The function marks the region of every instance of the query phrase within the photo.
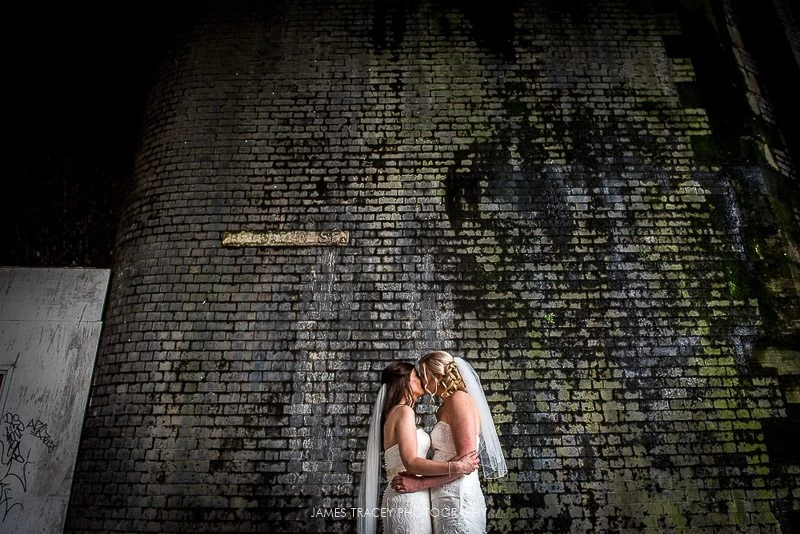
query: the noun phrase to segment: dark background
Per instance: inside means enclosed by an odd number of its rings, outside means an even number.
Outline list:
[[[8,238],[0,254],[0,266],[75,266],[111,268],[113,261],[113,246],[125,195],[131,183],[139,130],[148,92],[156,76],[163,52],[208,2],[170,1],[115,2],[111,5],[28,5],[8,8],[9,33],[7,39],[7,135],[12,140],[8,148],[8,188],[0,206],[0,220]],[[761,68],[761,82],[773,104],[778,125],[795,162],[800,158],[800,108],[795,97],[800,88],[800,71],[772,10],[736,1],[737,9],[744,12],[742,29]],[[706,84],[712,95],[705,102],[716,133],[741,138],[740,128],[748,119],[740,115],[731,123],[731,108],[748,114],[740,86],[713,68],[721,69],[724,62],[713,57],[703,70],[712,73]],[[698,2],[654,2],[672,5],[698,21],[703,18],[697,11]],[[697,30],[689,22],[689,32],[708,37],[709,28]],[[727,139],[720,139],[720,148],[730,144]],[[387,3],[377,0],[376,9]]]
[[[157,73],[160,56],[189,12],[185,3],[126,2],[109,5],[33,4],[10,8],[7,20],[13,35],[6,66],[9,145],[8,188],[2,202],[2,223],[9,237],[0,254],[0,264],[12,266],[56,266],[111,267],[113,256],[113,243],[125,194],[130,184],[139,128],[148,90]]]

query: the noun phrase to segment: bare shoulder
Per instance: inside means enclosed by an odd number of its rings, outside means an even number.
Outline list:
[[[441,419],[448,421],[464,417],[468,414],[477,414],[476,404],[470,395],[464,391],[457,391],[447,399],[446,403],[442,405]]]
[[[457,390],[451,397],[451,402],[454,407],[462,408],[467,406],[473,408],[475,407],[475,403],[471,396],[465,391]]]
[[[387,415],[387,422],[392,421],[401,421],[410,418],[415,421],[415,414],[414,409],[407,405],[396,405],[391,409]]]

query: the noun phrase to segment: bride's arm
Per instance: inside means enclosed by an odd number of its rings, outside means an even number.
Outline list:
[[[449,405],[447,410],[443,415],[451,431],[452,438],[457,452],[451,463],[467,456],[475,454],[476,438],[479,434],[477,419],[477,412],[473,400],[466,392],[458,391],[449,399]],[[456,479],[461,475],[454,476],[431,476],[417,477],[400,474],[393,479],[392,484],[396,491],[400,493],[409,493],[440,486]]]
[[[460,455],[457,460],[443,462],[430,460],[418,456],[417,443],[417,431],[415,414],[411,407],[406,406],[399,408],[400,413],[395,425],[395,434],[402,463],[407,473],[418,475],[444,475],[448,476],[466,474],[470,473],[477,468],[478,462],[474,446],[468,453]]]
[[[477,409],[473,400],[468,393],[461,391],[456,391],[449,400],[447,410],[443,415],[443,419],[445,419],[449,426],[456,451],[455,457],[459,457],[470,451],[474,451],[476,447],[476,441],[479,434],[479,422],[477,413]]]
[[[446,475],[436,476],[419,476],[403,474],[399,474],[394,477],[392,481],[392,486],[397,493],[411,493],[440,486],[461,477],[462,475],[454,475],[450,476]]]
[[[393,478],[391,482],[392,487],[399,493],[409,493],[441,486],[442,485],[457,479],[464,475],[459,474],[455,475],[425,476],[419,476],[411,474],[401,473]]]

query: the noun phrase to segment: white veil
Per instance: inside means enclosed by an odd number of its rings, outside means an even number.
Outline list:
[[[507,466],[489,407],[478,376],[470,364],[460,357],[455,357],[455,361],[469,394],[475,401],[480,415],[481,427],[481,445],[479,453],[482,470],[485,479],[499,478],[507,475]]]
[[[382,384],[373,408],[363,466],[357,505],[358,509],[357,530],[358,534],[375,534],[377,527],[376,507],[378,509],[378,488],[381,476],[381,436],[382,430],[380,422],[387,389],[387,384]]]

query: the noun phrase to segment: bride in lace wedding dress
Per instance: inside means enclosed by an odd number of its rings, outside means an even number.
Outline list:
[[[478,464],[477,454],[474,448],[457,457],[453,455],[441,460],[430,460],[426,458],[430,442],[428,434],[416,426],[416,417],[413,407],[416,401],[426,393],[413,364],[406,362],[391,362],[384,370],[381,377],[381,386],[371,421],[358,504],[358,533],[370,534],[376,532],[378,516],[383,519],[383,533],[388,534],[428,534],[432,532],[430,496],[428,491],[404,492],[402,485],[391,482],[394,476],[404,473],[441,481],[451,481],[462,475],[475,472]],[[383,446],[386,474],[389,483],[384,492],[381,508],[377,508],[377,489],[380,472],[380,454],[381,442]]]
[[[434,351],[422,357],[418,363],[426,391],[441,398],[442,404],[437,413],[437,422],[431,432],[431,441],[434,452],[433,460],[444,461],[456,457],[463,451],[479,448],[482,471],[485,478],[495,478],[507,475],[506,464],[493,421],[477,374],[467,362],[442,351]],[[434,534],[477,534],[486,532],[486,505],[476,471],[435,487],[433,477],[412,478],[404,476],[396,477],[395,485],[402,491],[412,492],[430,487],[431,513]]]

